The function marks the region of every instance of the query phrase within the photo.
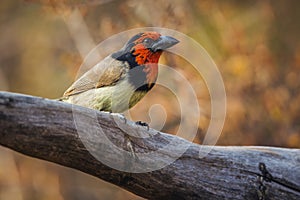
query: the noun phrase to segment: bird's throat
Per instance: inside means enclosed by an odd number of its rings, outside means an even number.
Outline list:
[[[148,85],[148,87],[151,87],[151,85],[154,85],[156,81],[158,74],[158,64],[156,63],[148,63],[143,66],[143,70],[146,74],[146,81]]]
[[[162,53],[162,51],[153,52],[147,49],[140,48],[137,48],[134,53],[136,63],[141,67],[143,67],[143,70],[146,74],[146,82],[148,85],[148,87],[150,87],[154,85],[156,81],[158,74],[158,62],[160,57]]]
[[[153,52],[141,45],[141,47],[140,48],[138,44],[133,53],[134,57],[135,55],[135,60],[138,65],[143,65],[149,63],[158,63],[160,57],[162,53],[162,51]]]

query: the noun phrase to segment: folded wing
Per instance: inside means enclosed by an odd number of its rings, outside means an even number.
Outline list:
[[[109,56],[108,57],[89,70],[70,86],[65,92],[63,96],[63,98],[64,98],[84,92],[88,90],[103,87],[115,85],[118,81],[124,78],[127,70],[128,70],[128,67],[125,62],[120,61],[116,60]]]

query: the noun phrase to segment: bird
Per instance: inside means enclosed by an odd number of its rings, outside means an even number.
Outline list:
[[[156,82],[158,75],[158,62],[162,52],[178,43],[178,40],[170,36],[165,36],[153,31],[149,31],[147,32],[142,32],[135,35],[119,50],[109,55],[99,62],[85,73],[66,90],[60,100],[66,102],[93,109],[114,113],[122,113],[132,107],[137,103],[152,89]]]

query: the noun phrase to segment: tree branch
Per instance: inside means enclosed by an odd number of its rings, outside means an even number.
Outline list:
[[[148,131],[146,127],[138,126],[131,122],[127,122],[118,115],[101,112],[61,102],[12,93],[0,92],[0,145],[4,146],[29,156],[35,157],[79,170],[119,186],[140,196],[151,199],[250,199],[300,199],[300,150],[268,147],[214,147],[206,157],[199,157],[199,153],[209,151],[211,147],[194,144],[175,136],[158,132],[152,129]],[[160,166],[167,165],[159,170],[150,171],[154,168],[160,168]],[[182,155],[178,154],[182,149],[186,149]],[[173,161],[168,166],[168,161]],[[100,157],[95,158],[94,154]],[[117,169],[124,169],[126,172]]]

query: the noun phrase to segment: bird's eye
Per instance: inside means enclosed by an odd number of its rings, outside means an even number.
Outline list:
[[[150,46],[153,42],[153,40],[149,38],[145,38],[143,41],[143,44],[145,44],[145,46],[150,47]]]

